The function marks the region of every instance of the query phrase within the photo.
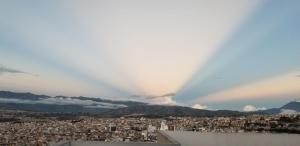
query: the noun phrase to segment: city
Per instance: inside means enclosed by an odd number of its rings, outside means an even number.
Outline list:
[[[59,117],[36,118],[30,117],[28,115],[32,116],[33,113],[21,113],[9,111],[1,111],[0,136],[0,145],[2,146],[35,145],[42,146],[57,142],[66,141],[94,141],[117,142],[138,142],[157,143],[157,131],[190,131],[206,133],[245,133],[249,132],[260,133],[296,133],[300,134],[300,115],[256,115],[237,117],[201,117],[197,118],[193,117],[178,117],[156,118],[132,117],[108,118],[102,118],[83,116],[70,119]],[[24,116],[19,117],[20,114]]]
[[[300,140],[300,0],[0,0],[0,146],[299,146]]]

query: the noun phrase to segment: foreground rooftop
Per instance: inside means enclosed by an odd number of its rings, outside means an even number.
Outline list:
[[[248,145],[263,146],[298,146],[300,142],[300,134],[293,134],[259,133],[203,133],[197,132],[175,131],[160,131],[159,139],[158,143],[115,143],[97,142],[85,141],[67,142],[56,144],[50,146],[244,146]]]

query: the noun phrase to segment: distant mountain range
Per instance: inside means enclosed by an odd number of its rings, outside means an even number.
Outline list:
[[[290,102],[279,108],[275,108],[269,109],[263,111],[264,113],[273,114],[287,114],[300,113],[300,102],[296,101],[291,101],[293,102]]]
[[[269,110],[248,113],[236,111],[224,110],[219,110],[215,111],[195,109],[188,107],[179,106],[159,105],[154,105],[146,103],[141,102],[129,101],[116,101],[97,98],[85,97],[73,97],[59,96],[53,97],[45,95],[37,95],[30,93],[18,93],[7,91],[0,91],[0,110],[16,110],[25,111],[46,113],[79,114],[89,114],[106,117],[134,116],[160,117],[175,116],[189,116],[200,117],[209,116],[207,117],[216,116],[238,116],[250,114],[276,114],[284,112],[300,112],[300,102],[292,102],[287,104],[280,108],[268,109]]]

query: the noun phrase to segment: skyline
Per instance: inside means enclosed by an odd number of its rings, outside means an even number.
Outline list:
[[[54,95],[81,96],[89,96],[119,100],[135,100],[159,104],[176,104],[205,109],[226,109],[241,110],[248,105],[253,106],[258,109],[280,106],[287,101],[300,97],[300,27],[300,1],[290,0],[283,2],[276,0],[242,0],[214,1],[134,1],[61,1],[22,1],[0,1],[0,90],[6,90]]]

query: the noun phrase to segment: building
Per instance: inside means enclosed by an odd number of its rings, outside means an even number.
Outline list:
[[[163,120],[161,123],[161,125],[160,130],[163,131],[167,131],[168,129],[168,125],[166,124],[166,120]]]

